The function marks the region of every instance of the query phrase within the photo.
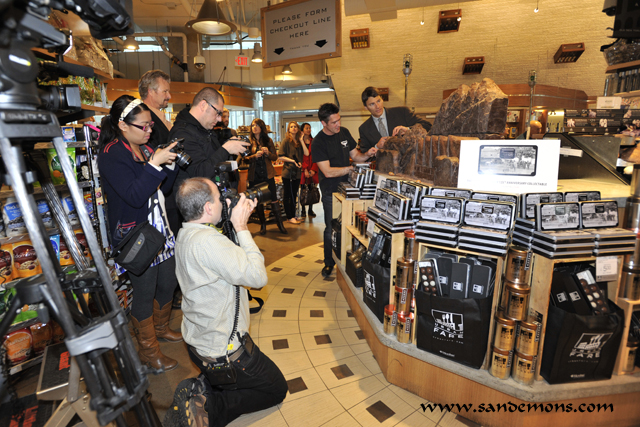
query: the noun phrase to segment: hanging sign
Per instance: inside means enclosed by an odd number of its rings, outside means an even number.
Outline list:
[[[266,68],[341,56],[341,0],[292,0],[261,9],[261,22],[264,60],[262,67]]]

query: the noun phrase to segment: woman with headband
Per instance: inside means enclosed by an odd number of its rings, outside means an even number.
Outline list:
[[[124,94],[114,102],[109,115],[104,117],[101,123],[100,146],[98,165],[108,203],[108,218],[112,247],[116,246],[137,225],[147,221],[165,236],[165,245],[148,268],[139,276],[128,273],[135,294],[131,312],[132,323],[139,346],[139,355],[142,363],[154,368],[175,369],[177,361],[161,354],[158,339],[173,342],[182,342],[181,333],[169,329],[173,293],[176,285],[174,249],[175,241],[166,216],[163,193],[170,191],[179,170],[173,162],[177,154],[170,152],[176,143],[164,149],[154,150],[147,145],[154,124],[148,107],[140,100]]]

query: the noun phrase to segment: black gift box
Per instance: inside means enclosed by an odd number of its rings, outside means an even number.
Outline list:
[[[618,306],[609,301],[609,305],[612,314],[606,315],[589,316],[573,314],[565,311],[550,304],[547,318],[547,322],[540,373],[550,384],[554,384],[609,379],[611,378],[624,327],[623,323],[624,313]]]
[[[423,350],[476,369],[480,368],[484,360],[486,351],[491,319],[492,297],[480,299],[457,299],[434,296],[422,291],[415,291],[418,323],[416,333],[417,347]]]

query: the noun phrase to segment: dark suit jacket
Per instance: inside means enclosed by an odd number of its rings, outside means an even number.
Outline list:
[[[159,118],[154,112],[150,110],[152,121],[154,122],[154,126],[149,140],[147,144],[155,150],[157,146],[161,144],[165,144],[168,142],[169,132],[162,119]]]
[[[430,131],[431,125],[427,120],[418,117],[410,111],[407,107],[401,106],[402,107],[385,108],[387,123],[387,129],[390,136],[396,126],[401,126],[410,127],[418,123],[422,125],[426,131]],[[375,145],[379,141],[381,136],[371,115],[359,128],[360,142],[360,151],[365,152]]]

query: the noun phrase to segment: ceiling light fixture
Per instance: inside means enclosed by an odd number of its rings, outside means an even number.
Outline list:
[[[125,40],[125,50],[139,50],[140,47],[138,43],[133,36],[127,36]]]
[[[254,46],[254,53],[250,62],[259,63],[263,62],[262,54],[261,51],[261,47],[260,43],[255,43]]]
[[[422,19],[420,23],[420,25],[424,25],[425,21],[424,20],[424,7],[423,10],[423,15]]]
[[[218,36],[226,35],[236,30],[236,24],[227,20],[216,0],[205,0],[200,10],[196,19],[187,22],[186,27],[191,28],[197,32],[203,34]]]
[[[538,13],[539,11],[539,0],[538,0],[536,6],[535,10],[534,8],[534,13]]]
[[[286,65],[283,67],[282,74],[292,74],[292,70],[290,66],[291,65]]]

